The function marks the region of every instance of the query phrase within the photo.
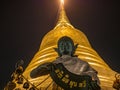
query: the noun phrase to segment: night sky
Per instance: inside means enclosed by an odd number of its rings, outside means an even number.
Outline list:
[[[0,72],[0,88],[4,88],[2,87],[10,80],[10,76],[15,69],[15,65],[17,61],[22,60],[20,59],[24,60],[24,68],[26,67],[33,57],[38,50],[40,46],[41,41],[44,35],[52,29],[53,29],[56,23],[58,17],[59,7],[59,0],[5,0],[0,4],[2,5],[1,16],[0,38],[1,43]],[[119,8],[120,6],[117,0],[65,0],[65,9],[68,17],[71,23],[75,28],[79,29],[83,32],[84,32],[92,46],[110,67],[114,70],[118,72],[120,72],[120,61],[119,56],[120,52],[120,31],[119,33],[120,27],[120,10]]]

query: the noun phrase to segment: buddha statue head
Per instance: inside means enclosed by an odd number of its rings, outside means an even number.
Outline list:
[[[74,54],[78,44],[75,45],[75,47],[73,41],[70,37],[66,36],[61,37],[58,41],[57,46],[59,48],[55,48],[55,51],[57,51],[59,56],[66,55],[74,56]]]

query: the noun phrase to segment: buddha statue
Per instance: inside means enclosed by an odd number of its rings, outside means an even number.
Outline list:
[[[81,77],[85,75],[92,76],[90,77],[94,80],[93,81],[91,80],[90,82],[86,83],[88,85],[88,88],[86,88],[87,86],[85,87],[86,89],[87,90],[100,90],[100,87],[98,86],[100,83],[99,78],[97,76],[97,71],[92,68],[87,62],[80,59],[75,55],[74,54],[78,44],[74,46],[74,44],[71,38],[66,36],[62,36],[64,37],[61,37],[58,41],[57,47],[59,47],[54,49],[57,51],[59,57],[58,57],[52,62],[48,62],[43,64],[39,66],[33,70],[32,70],[30,74],[31,78],[36,78],[40,76],[49,74],[50,73],[52,74],[55,70],[56,69],[51,69],[53,66],[53,68],[57,66],[58,68],[61,68],[60,64],[64,66],[64,68],[65,68],[70,72],[77,75],[72,78],[77,78]],[[73,86],[70,88],[68,89],[70,90],[74,90],[72,89],[79,90],[83,90],[81,89],[83,88],[79,87],[80,81],[79,83],[76,81],[77,84],[76,87],[72,88]],[[53,77],[53,81],[54,80],[56,81],[52,83],[55,83],[56,82],[59,86],[58,79],[57,82],[55,77]],[[67,83],[68,84],[70,85],[70,81],[71,77]],[[69,85],[67,88],[63,87],[63,89],[67,90],[69,86],[70,87]],[[65,77],[61,77],[61,81],[63,81],[63,78]],[[65,73],[64,69],[61,70]],[[62,83],[60,84],[64,86],[67,84],[63,85]],[[67,75],[69,75],[68,72]],[[59,67],[58,66],[59,64]]]

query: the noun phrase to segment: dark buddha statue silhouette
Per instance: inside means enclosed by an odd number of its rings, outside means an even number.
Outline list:
[[[40,76],[45,75],[50,73],[50,68],[51,64],[54,65],[56,65],[60,63],[70,72],[76,75],[87,75],[91,76],[93,81],[97,81],[95,82],[99,85],[100,83],[99,78],[97,76],[97,71],[92,68],[87,62],[82,60],[75,55],[74,56],[75,52],[75,51],[78,45],[75,45],[75,47],[73,41],[70,37],[64,36],[65,37],[61,37],[58,41],[57,48],[55,48],[55,50],[58,54],[59,57],[55,58],[57,59],[52,62],[45,63],[32,70],[30,74],[31,78],[35,78]]]

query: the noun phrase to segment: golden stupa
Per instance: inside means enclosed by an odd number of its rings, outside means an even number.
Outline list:
[[[57,42],[62,36],[66,36],[71,37],[71,38],[74,42],[74,44],[78,44],[78,47],[75,53],[76,56],[77,54],[79,58],[83,60],[88,62],[94,69],[98,71],[98,76],[100,80],[101,84],[100,85],[102,89],[103,90],[114,90],[112,86],[115,79],[115,76],[116,72],[111,69],[97,53],[91,46],[87,38],[84,33],[77,29],[72,26],[69,21],[66,15],[63,5],[62,4],[61,9],[59,14],[59,18],[57,23],[55,27],[43,37],[40,47],[40,48],[23,73],[23,76],[36,87],[41,90],[56,90],[52,88],[54,88],[57,86],[53,84],[53,81],[50,75],[41,76],[33,79],[30,76],[30,72],[38,66],[46,62],[51,62],[55,60],[58,56],[56,52],[54,50],[57,46]],[[22,87],[22,85],[18,85],[17,83],[17,87],[21,88],[21,90],[25,90]],[[62,88],[58,87],[58,90],[62,90]],[[41,82],[45,81],[44,82],[44,83]]]

